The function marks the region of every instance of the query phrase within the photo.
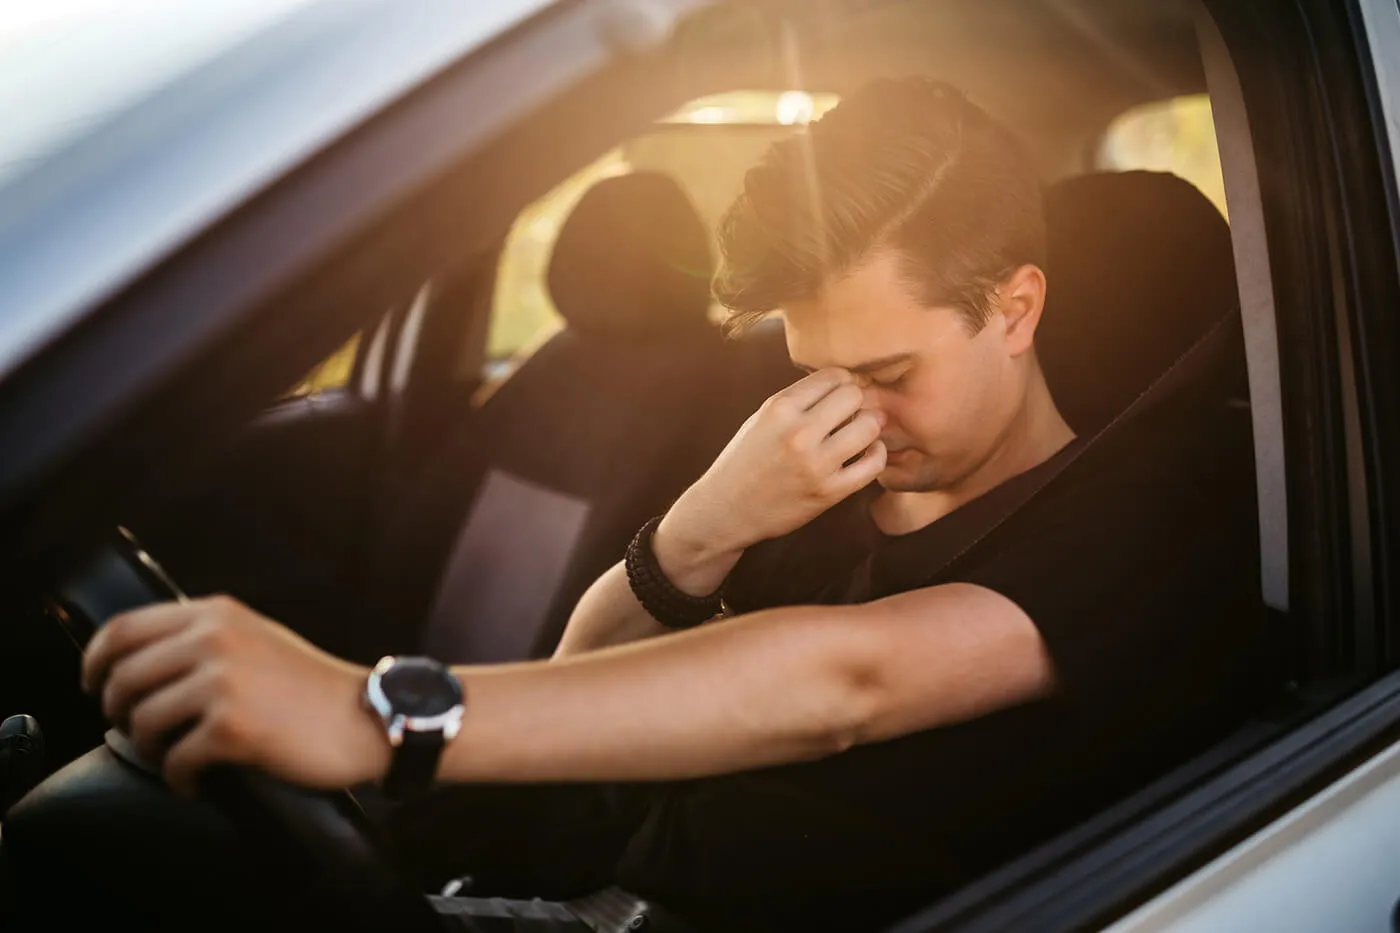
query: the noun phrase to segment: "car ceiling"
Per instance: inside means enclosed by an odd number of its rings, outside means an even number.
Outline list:
[[[775,29],[772,20],[750,19],[747,56],[762,47],[760,73],[735,68],[752,85],[846,92],[875,77],[925,73],[960,85],[978,103],[1014,127],[1038,152],[1049,176],[1081,169],[1085,147],[1113,118],[1135,105],[1206,90],[1189,0],[891,0],[867,2],[805,3],[782,7],[787,26]],[[735,57],[732,33],[710,54]]]

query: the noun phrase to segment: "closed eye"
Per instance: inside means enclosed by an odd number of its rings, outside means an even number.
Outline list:
[[[895,389],[900,388],[906,382],[909,375],[909,371],[907,369],[896,376],[883,378],[872,378],[872,383],[880,388]]]

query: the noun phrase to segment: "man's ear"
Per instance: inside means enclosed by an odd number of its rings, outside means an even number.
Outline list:
[[[1019,356],[1031,349],[1044,307],[1047,286],[1044,272],[1037,265],[1027,264],[1019,267],[1001,283],[997,291],[1000,310],[1004,320],[1005,338],[1010,356]]]

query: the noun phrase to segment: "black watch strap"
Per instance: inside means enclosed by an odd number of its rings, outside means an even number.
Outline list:
[[[399,746],[393,750],[390,766],[382,782],[382,789],[387,796],[397,799],[407,798],[427,790],[433,783],[445,743],[442,731],[421,732],[405,731]]]

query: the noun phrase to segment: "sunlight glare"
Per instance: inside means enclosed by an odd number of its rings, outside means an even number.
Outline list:
[[[776,101],[775,112],[777,123],[784,125],[805,125],[811,121],[816,111],[816,105],[811,95],[801,91],[789,91],[780,95]]]

